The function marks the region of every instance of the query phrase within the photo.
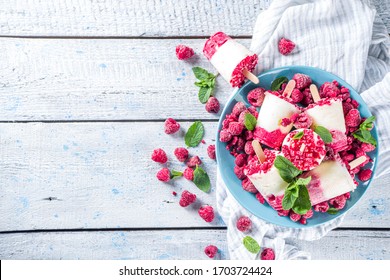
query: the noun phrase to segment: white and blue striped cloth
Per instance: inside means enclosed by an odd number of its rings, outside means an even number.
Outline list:
[[[377,118],[376,124],[379,131],[380,154],[376,177],[389,173],[390,167],[389,161],[390,137],[390,59],[389,55],[390,43],[388,32],[380,18],[368,0],[274,0],[268,9],[259,15],[254,28],[251,50],[259,55],[258,72],[272,68],[288,65],[304,65],[316,67],[334,73],[345,80],[359,91],[373,113]],[[270,247],[274,249],[277,259],[310,259],[310,253],[301,251],[293,245],[293,241],[297,239],[306,240],[317,240],[342,223],[343,216],[329,223],[317,227],[304,229],[291,229],[270,224],[252,215],[237,202],[228,191],[218,171],[217,184],[217,205],[218,211],[228,227],[227,236],[230,259],[254,259],[260,257],[248,252],[241,243],[244,235],[236,229],[236,220],[243,215],[250,217],[253,223],[253,228],[250,235],[259,242],[262,247]],[[279,53],[277,47],[278,41],[282,36],[296,43],[297,47],[293,54],[284,56]]]

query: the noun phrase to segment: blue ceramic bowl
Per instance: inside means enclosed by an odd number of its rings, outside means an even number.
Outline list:
[[[228,101],[223,111],[219,122],[216,149],[217,160],[222,177],[230,192],[241,205],[256,216],[264,220],[277,225],[292,228],[304,228],[316,226],[330,221],[344,214],[352,208],[361,198],[368,188],[372,179],[365,182],[361,182],[356,178],[359,184],[355,191],[351,193],[351,198],[347,201],[346,206],[335,215],[331,215],[327,213],[320,213],[314,212],[314,216],[308,220],[306,225],[291,221],[289,217],[284,217],[278,216],[277,212],[266,203],[264,204],[259,203],[254,194],[244,191],[241,185],[241,182],[234,173],[234,158],[226,148],[226,143],[219,142],[219,132],[222,127],[222,122],[225,118],[227,114],[230,114],[234,105],[240,101],[249,106],[246,97],[249,91],[259,86],[264,88],[269,89],[273,80],[278,77],[283,76],[291,79],[295,73],[302,73],[310,76],[312,80],[318,87],[325,82],[329,82],[336,80],[341,85],[349,89],[352,98],[359,102],[359,110],[362,117],[368,117],[372,115],[369,110],[368,107],[360,96],[348,83],[336,76],[323,70],[311,67],[301,66],[289,66],[272,69],[267,71],[258,76],[260,80],[260,85],[256,85],[250,82],[243,85]],[[365,168],[370,168],[374,174],[376,166],[378,154],[378,148],[368,154],[372,158],[373,162],[366,165]],[[373,137],[378,138],[375,126],[372,131]]]

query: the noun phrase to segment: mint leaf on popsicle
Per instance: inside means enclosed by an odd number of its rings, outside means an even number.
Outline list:
[[[287,83],[288,81],[287,77],[281,76],[283,77],[279,77],[274,80],[271,85],[271,89],[272,91],[276,91],[280,89],[283,83]]]
[[[314,131],[314,132],[318,134],[324,142],[325,143],[331,143],[333,139],[332,140],[332,135],[329,130],[322,126],[315,126]]]

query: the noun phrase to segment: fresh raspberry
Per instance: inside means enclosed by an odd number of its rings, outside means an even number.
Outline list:
[[[283,55],[287,55],[291,53],[294,49],[296,45],[295,44],[295,43],[290,40],[285,38],[281,38],[279,41],[278,46],[279,52]]]
[[[218,249],[217,247],[213,245],[211,245],[207,246],[204,250],[205,254],[210,258],[214,258],[217,253],[218,253]]]
[[[192,168],[188,167],[184,170],[183,175],[183,177],[190,181],[193,181],[194,177],[194,170]]]
[[[237,177],[237,178],[241,180],[245,178],[247,176],[244,173],[244,168],[242,167],[240,167],[236,165],[234,168],[234,172]]]
[[[266,203],[265,202],[265,199],[264,198],[260,192],[257,192],[256,195],[256,199],[262,204]]]
[[[245,111],[247,109],[244,103],[242,102],[237,102],[234,106],[232,110],[232,114],[237,117],[239,116],[241,112]]]
[[[213,97],[210,97],[207,102],[205,106],[206,111],[210,113],[218,113],[218,112],[220,108],[220,104],[217,98]]]
[[[275,260],[275,253],[273,249],[269,248],[264,248],[262,252],[261,251],[260,259],[263,260]]]
[[[343,102],[342,105],[343,108],[344,116],[347,115],[350,110],[354,109],[353,105],[351,103]]]
[[[247,158],[246,154],[241,154],[237,155],[237,156],[235,160],[235,164],[240,167],[242,167],[246,164],[247,160]]]
[[[347,114],[345,117],[345,121],[347,126],[350,127],[356,127],[360,125],[361,119],[359,111],[356,109],[351,109]]]
[[[296,88],[300,90],[304,89],[305,88],[309,87],[312,82],[311,78],[307,75],[299,73],[295,73],[292,79],[296,82]]]
[[[201,218],[202,218],[207,222],[212,222],[214,218],[214,211],[212,206],[206,205],[208,206],[201,206],[198,212]]]
[[[209,157],[211,158],[209,159],[213,159],[215,160],[216,158],[215,145],[210,145],[207,148],[207,152]]]
[[[172,134],[176,132],[180,129],[180,124],[175,121],[174,119],[170,118],[168,118],[165,122],[165,133],[168,134]]]
[[[180,162],[184,162],[188,157],[189,153],[188,150],[182,147],[179,147],[174,150],[174,154],[176,157]]]
[[[346,203],[346,197],[343,195],[339,195],[341,196],[338,196],[334,198],[329,200],[329,204],[333,206],[334,208],[339,210],[344,208],[344,207]]]
[[[289,216],[292,221],[296,222],[300,220],[301,219],[301,215],[298,214],[292,211],[291,212]]]
[[[166,163],[167,161],[167,156],[164,150],[163,150],[159,148],[157,149],[155,149],[152,154],[151,159],[156,162],[161,163]]]
[[[252,90],[248,92],[247,99],[248,101],[252,106],[259,107],[262,105],[265,95],[266,94],[264,94],[266,90],[263,88],[259,87]]]
[[[291,99],[293,103],[297,103],[301,102],[304,96],[302,92],[298,89],[294,89],[291,93]]]
[[[373,145],[369,143],[362,143],[361,148],[364,152],[370,152],[374,150],[375,150],[376,147]]]
[[[201,165],[202,163],[202,162],[198,156],[194,156],[192,157],[188,160],[186,164],[188,165],[186,166],[193,168],[197,166],[197,165]]]
[[[177,45],[176,48],[176,55],[179,60],[185,60],[193,56],[194,54],[194,53],[193,49],[187,46],[183,45]]]
[[[223,129],[222,131],[221,129],[220,136],[220,141],[223,142],[229,142],[232,138],[232,134],[227,130],[229,129]]]
[[[328,202],[324,201],[325,202],[322,202],[313,206],[314,211],[319,212],[327,212],[329,208],[329,206]]]
[[[172,195],[177,196],[177,194],[174,190],[172,193]]]
[[[306,214],[302,215],[303,218],[308,219],[312,217],[314,213],[312,209],[310,209]]]
[[[247,141],[245,144],[245,145],[244,149],[246,154],[251,155],[251,154],[255,154],[255,153],[254,149],[252,145],[252,141]]]
[[[294,125],[297,129],[304,128],[308,128],[312,125],[313,121],[311,117],[308,114],[304,113],[299,113],[301,114],[296,114],[296,117],[294,121]]]
[[[237,220],[236,225],[238,230],[242,232],[247,232],[251,229],[252,225],[252,223],[249,217],[245,216],[242,216]]]
[[[158,172],[156,176],[157,176],[158,180],[165,182],[168,182],[170,179],[170,172],[168,168],[164,168],[159,171]]]
[[[242,186],[244,190],[249,192],[252,193],[257,193],[258,191],[250,180],[249,178],[245,178],[242,182]]]
[[[241,134],[244,128],[244,125],[242,123],[236,122],[231,122],[229,125],[228,131],[233,135],[237,135]]]
[[[181,195],[181,197],[179,203],[181,207],[186,207],[190,205],[196,201],[196,195],[186,190],[184,190]]]
[[[358,177],[360,181],[366,181],[370,179],[372,175],[372,170],[368,169],[364,169],[359,172]]]
[[[337,85],[338,85],[337,83],[333,82],[325,82],[320,88],[320,96],[321,98],[325,98],[327,97],[329,98],[336,97],[340,94],[340,90]]]

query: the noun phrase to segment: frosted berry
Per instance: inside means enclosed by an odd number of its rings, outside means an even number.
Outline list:
[[[192,168],[188,167],[184,170],[183,175],[183,177],[187,179],[188,180],[193,181],[194,177],[194,170]]]
[[[176,157],[180,162],[184,162],[188,157],[189,153],[188,150],[182,147],[179,147],[174,150],[174,154]]]
[[[248,101],[252,106],[259,107],[262,105],[265,95],[266,94],[264,94],[266,90],[263,88],[259,87],[252,90],[248,92],[247,99]]]
[[[244,168],[236,165],[234,168],[234,172],[237,177],[237,178],[241,180],[245,178],[247,176],[244,173]]]
[[[262,252],[261,251],[260,259],[263,260],[275,260],[275,253],[273,249],[269,248],[264,248]]]
[[[366,181],[370,179],[372,175],[372,170],[370,169],[364,169],[360,171],[358,175],[359,180],[364,181]]]
[[[166,163],[167,161],[167,156],[164,150],[163,150],[159,148],[157,149],[155,149],[152,154],[151,159],[156,162],[161,163]]]
[[[238,230],[242,232],[246,232],[250,231],[250,230],[252,226],[252,222],[249,217],[245,216],[242,216],[237,220],[236,225]]]
[[[336,97],[340,94],[340,90],[338,87],[338,83],[336,82],[325,82],[320,88],[320,94],[321,98],[325,98],[327,97],[329,98]]]
[[[177,45],[176,48],[176,55],[179,60],[185,60],[193,56],[194,54],[194,53],[193,49],[187,46],[183,45]]]
[[[350,110],[354,109],[354,108],[352,104],[347,102],[343,102],[342,104],[343,110],[344,115],[347,115]]]
[[[314,213],[312,209],[310,209],[306,214],[302,215],[302,217],[308,219],[312,217]]]
[[[345,121],[347,126],[350,127],[355,127],[359,126],[359,125],[361,121],[361,117],[359,111],[356,109],[351,109],[347,114],[345,117]]]
[[[296,222],[300,220],[301,219],[301,215],[298,214],[292,211],[291,210],[290,216],[289,216],[292,221]]]
[[[159,171],[158,170],[157,176],[156,174],[158,180],[165,182],[168,182],[170,179],[170,172],[168,168],[164,168]]]
[[[292,79],[296,82],[296,88],[300,90],[301,90],[310,86],[312,82],[311,78],[307,75],[299,73],[296,73],[293,77]]]
[[[253,184],[249,179],[250,178],[245,178],[242,182],[242,186],[244,190],[249,192],[252,193],[257,193],[258,191]]]
[[[198,212],[201,218],[205,220],[207,222],[212,222],[215,216],[214,211],[212,206],[206,205],[208,206],[201,206]]]
[[[204,250],[205,254],[210,258],[214,258],[218,252],[218,248],[216,246],[212,245],[208,245]]]
[[[241,134],[244,128],[244,125],[242,123],[236,122],[231,122],[229,125],[228,131],[232,134],[230,135],[237,135]]]
[[[228,142],[232,139],[232,135],[227,129],[223,129],[222,131],[221,129],[220,136],[220,141],[223,142]]]
[[[180,124],[175,121],[174,119],[170,118],[168,118],[165,122],[165,126],[164,130],[166,134],[172,134],[176,132],[180,129]]]
[[[246,154],[250,155],[255,154],[254,147],[253,149],[252,141],[247,141],[245,144],[244,150]]]
[[[218,113],[218,112],[220,108],[220,104],[217,98],[213,97],[210,97],[207,102],[205,106],[207,112],[212,113]]]
[[[370,152],[374,150],[375,150],[375,146],[369,143],[362,143],[361,148],[364,152]]]
[[[186,190],[185,189],[182,193],[179,203],[180,206],[182,207],[186,207],[190,205],[196,201],[196,195]]]
[[[241,154],[237,155],[237,156],[235,160],[235,164],[240,167],[244,166],[246,163],[247,156],[244,154]]]
[[[192,157],[188,160],[186,164],[188,165],[186,166],[193,168],[197,166],[197,165],[201,165],[202,163],[202,162],[198,156],[194,156]]]
[[[256,199],[262,204],[266,203],[265,202],[265,199],[264,198],[260,192],[257,192],[256,195]]]
[[[334,208],[339,210],[344,208],[347,199],[346,198],[344,195],[339,195],[341,196],[338,196],[334,198],[329,200],[329,204],[331,204]]]
[[[215,145],[210,145],[207,148],[207,152],[209,157],[211,158],[209,159],[213,159],[215,160],[216,158]]]
[[[285,38],[281,38],[279,41],[278,46],[279,52],[283,55],[287,55],[291,53],[294,49],[296,45],[295,44],[295,43],[290,40]]]
[[[245,111],[247,109],[244,103],[242,102],[237,102],[234,106],[232,110],[232,114],[236,116],[237,117],[239,116],[241,112]]]
[[[298,89],[294,89],[291,93],[291,99],[293,103],[297,103],[301,102],[304,96],[302,92]]]
[[[314,211],[319,212],[327,212],[329,208],[329,205],[327,201],[323,201],[325,202],[322,202],[313,206]]]

